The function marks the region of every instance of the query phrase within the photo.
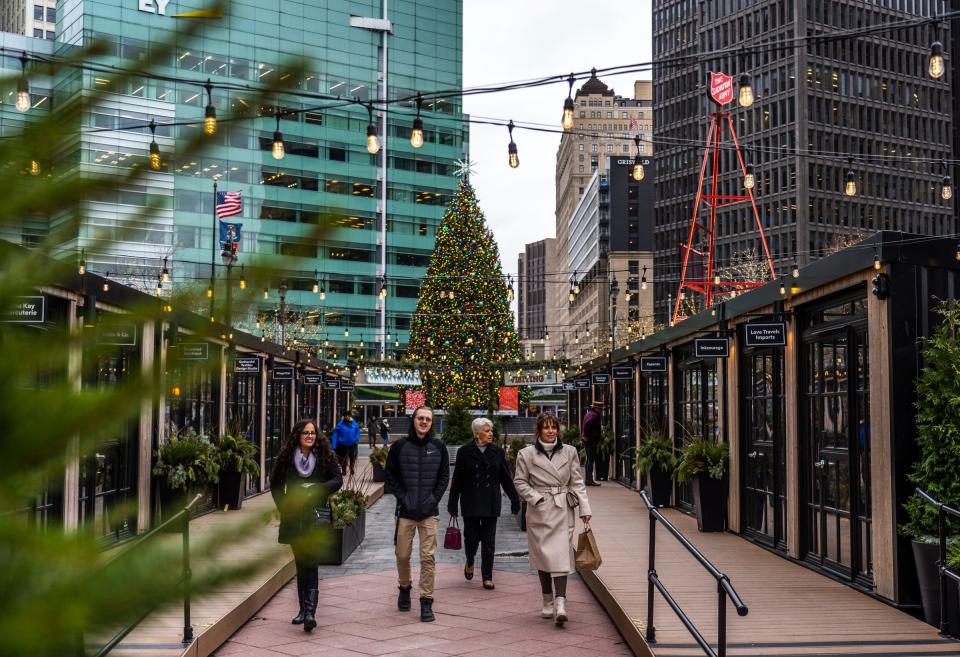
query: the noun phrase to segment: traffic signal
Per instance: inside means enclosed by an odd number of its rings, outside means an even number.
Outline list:
[[[887,274],[883,273],[876,273],[872,279],[872,294],[881,300],[887,299],[890,293],[889,286],[889,278]]]

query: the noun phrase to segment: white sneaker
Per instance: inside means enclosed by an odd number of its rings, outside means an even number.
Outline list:
[[[567,616],[565,608],[565,596],[557,596],[554,601],[555,617],[555,622],[558,626],[562,626],[567,620]]]
[[[542,618],[553,618],[554,614],[554,603],[553,594],[552,593],[548,594],[543,594],[543,599]]]

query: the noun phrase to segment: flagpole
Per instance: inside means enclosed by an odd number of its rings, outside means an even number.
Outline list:
[[[217,181],[213,180],[213,205],[212,220],[213,218],[212,231],[211,260],[210,285],[210,317],[212,321],[214,317],[215,298],[214,296],[215,272],[215,264],[217,248],[217,241],[218,233],[216,204],[217,206]]]

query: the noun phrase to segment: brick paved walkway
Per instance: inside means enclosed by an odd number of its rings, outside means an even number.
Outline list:
[[[368,512],[365,541],[343,567],[322,567],[317,629],[309,636],[288,621],[297,611],[295,583],[290,583],[214,654],[225,657],[281,657],[285,656],[362,657],[373,655],[392,657],[442,657],[458,655],[477,657],[618,657],[632,654],[599,604],[577,576],[571,577],[568,584],[568,611],[571,619],[562,630],[539,615],[540,596],[537,576],[528,572],[526,537],[506,508],[499,524],[494,592],[482,589],[478,572],[470,583],[462,576],[462,554],[438,548],[437,582],[434,611],[438,619],[432,623],[420,623],[414,585],[413,612],[399,612],[396,608],[396,576],[393,557],[393,497],[384,497]],[[444,512],[441,527],[449,520]],[[414,558],[414,581],[418,577]],[[524,556],[506,556],[521,551]]]

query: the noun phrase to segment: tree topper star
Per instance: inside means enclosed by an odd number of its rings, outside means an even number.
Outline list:
[[[476,163],[468,158],[464,159],[459,159],[454,161],[454,172],[460,179],[469,179],[470,176],[476,174]]]

